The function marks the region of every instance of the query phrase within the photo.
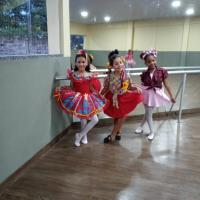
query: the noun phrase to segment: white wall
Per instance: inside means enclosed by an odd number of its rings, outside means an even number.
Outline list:
[[[128,43],[129,44],[131,45],[131,41],[132,33],[130,35],[131,24],[130,26],[129,22],[123,22],[121,23],[104,24],[90,25],[89,28],[88,45],[88,49],[91,50],[112,50],[116,48],[120,49],[121,50],[127,50]],[[129,49],[131,47],[130,45]]]
[[[142,50],[151,48],[155,48],[160,51],[200,51],[200,39],[199,35],[200,31],[200,18],[183,18],[179,19],[173,19],[147,20],[131,22],[123,22],[104,24],[94,24],[90,25],[78,24],[71,23],[71,34],[78,34],[86,36],[86,40],[87,42],[85,48],[89,50],[111,50],[117,48],[120,50],[127,50],[131,48],[135,50]]]
[[[87,36],[89,34],[88,27],[90,25],[84,24],[83,24],[71,22],[70,25],[70,33],[73,34],[82,35]]]
[[[200,51],[200,17],[198,18],[194,18],[191,20],[189,33],[188,46],[188,51]]]
[[[148,49],[153,47],[159,50],[160,51],[179,51],[181,50],[183,34],[184,22],[184,20],[155,20],[153,21],[140,21],[136,22],[134,28],[135,28],[134,39],[134,50],[139,50]]]

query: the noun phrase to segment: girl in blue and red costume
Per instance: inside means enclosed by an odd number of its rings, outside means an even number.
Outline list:
[[[165,105],[171,102],[175,104],[175,100],[172,94],[171,89],[169,85],[167,80],[168,74],[167,70],[163,68],[157,66],[156,58],[157,56],[157,51],[154,49],[152,49],[148,51],[143,51],[140,56],[141,59],[143,59],[147,67],[148,67],[146,71],[144,71],[141,75],[141,79],[144,98],[143,102],[145,110],[145,113],[144,118],[140,125],[135,131],[136,134],[139,134],[143,132],[143,127],[146,121],[149,127],[150,131],[150,132],[147,139],[152,140],[154,137],[153,122],[152,115],[153,117],[153,109],[156,107],[160,107]],[[164,85],[169,95],[169,97],[165,94],[162,88],[163,84]]]
[[[79,118],[81,122],[81,132],[75,134],[75,146],[80,146],[80,143],[86,144],[88,143],[87,139],[87,135],[90,130],[98,123],[98,119],[97,114],[105,109],[109,102],[103,98],[99,93],[101,86],[100,82],[97,78],[97,74],[91,73],[88,61],[87,53],[84,51],[80,51],[75,58],[75,66],[74,71],[68,71],[67,75],[71,83],[71,87],[63,86],[56,88],[54,95],[59,106],[62,110]],[[89,124],[86,120],[90,120]]]
[[[143,100],[143,96],[141,94],[141,90],[137,86],[132,83],[132,81],[125,71],[125,66],[122,58],[119,54],[118,50],[117,50],[110,52],[109,56],[108,54],[109,65],[111,68],[106,78],[104,83],[104,87],[101,93],[107,99],[110,101],[110,105],[104,110],[104,113],[113,118],[114,122],[114,126],[111,135],[109,135],[105,138],[104,139],[104,143],[107,143],[112,142],[115,140],[120,140],[121,138],[119,134],[124,121],[128,113],[129,113],[134,110],[137,105]]]

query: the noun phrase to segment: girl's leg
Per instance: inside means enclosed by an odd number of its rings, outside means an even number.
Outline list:
[[[125,117],[121,118],[119,118],[117,119],[115,125],[114,123],[114,127],[111,135],[114,139],[115,138],[117,134],[118,134],[122,127],[124,120],[125,122]]]
[[[153,111],[154,107],[145,106],[146,119],[150,130],[150,133],[148,137],[149,140],[152,140],[154,137],[153,122]]]
[[[86,119],[82,119],[80,120],[81,126],[81,131],[84,129],[87,124],[87,120]]]
[[[120,139],[121,141],[121,133],[120,135],[121,130],[119,130],[116,135],[115,139],[119,141]],[[117,122],[117,118],[115,118],[114,121],[114,126]]]
[[[91,117],[91,119],[89,123],[88,122],[80,133],[76,133],[75,140],[75,146],[80,146],[80,142],[83,137],[97,124],[99,120],[98,119],[97,115],[93,115],[95,116]]]
[[[91,119],[89,123],[87,123],[87,124],[81,132],[83,135],[87,134],[98,122],[99,120],[97,115],[93,115],[95,116],[91,117]]]
[[[81,119],[81,131],[84,129],[87,124],[87,120],[85,119]],[[88,142],[87,138],[87,134],[86,134],[82,137],[81,141],[83,144],[87,144]]]
[[[119,118],[114,120],[114,125],[111,135],[110,135],[105,138],[104,139],[104,143],[107,143],[111,141],[114,141],[117,134],[120,130],[122,127],[123,123],[125,119],[125,117],[121,118]]]
[[[142,122],[141,121],[140,125],[135,131],[136,134],[141,134],[143,132],[143,128],[147,120],[146,117],[146,105],[144,105],[145,111],[145,112]]]

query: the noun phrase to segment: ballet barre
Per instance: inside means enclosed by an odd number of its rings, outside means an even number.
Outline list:
[[[186,70],[184,69],[188,70],[195,69],[199,69],[200,71],[200,66],[184,66],[182,67],[178,66],[174,66],[172,67],[163,67],[166,69],[170,71],[171,70]],[[126,68],[126,71],[143,71],[147,69],[146,67],[137,67],[133,68]],[[109,70],[106,68],[104,69],[100,69],[90,70],[93,72],[106,72]]]
[[[188,69],[187,67],[188,70],[170,71],[168,68],[168,73],[171,74],[185,74],[183,73],[189,74],[193,74],[198,73],[200,72],[200,67],[196,68],[199,69],[199,70],[191,70],[191,68]],[[67,80],[69,79],[65,76],[56,76],[55,79],[56,81],[63,80]],[[102,69],[98,70],[92,70],[95,72],[106,72],[104,73],[108,72],[108,70]],[[129,73],[131,74],[129,75],[136,76],[134,75],[139,75],[141,74],[141,70],[140,71],[140,72]],[[106,74],[98,74],[98,78],[103,78],[107,76]],[[139,68],[141,69],[142,69],[143,68]],[[165,69],[167,69],[166,67]],[[182,67],[181,69],[183,69]],[[174,68],[173,70],[175,70]],[[134,71],[133,69],[132,71]]]

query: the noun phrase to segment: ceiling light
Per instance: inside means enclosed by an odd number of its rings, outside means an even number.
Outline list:
[[[86,11],[82,11],[81,14],[82,17],[87,17],[88,16],[88,12]]]
[[[193,15],[194,13],[194,9],[192,8],[188,8],[190,9],[187,9],[185,13],[187,14],[185,15]]]
[[[179,7],[180,7],[181,3],[180,1],[173,1],[171,4],[171,6],[176,8]]]
[[[104,19],[106,22],[109,22],[111,18],[110,16],[105,16]]]

